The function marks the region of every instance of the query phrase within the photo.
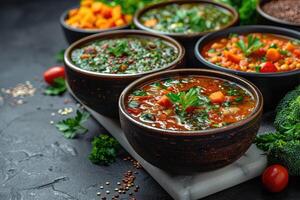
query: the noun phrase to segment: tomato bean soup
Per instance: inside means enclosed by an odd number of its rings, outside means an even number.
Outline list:
[[[236,84],[225,80],[212,78],[204,76],[186,76],[184,77],[175,77],[156,81],[140,87],[133,91],[127,98],[125,103],[127,112],[136,120],[150,126],[162,129],[185,131],[204,130],[215,128],[219,128],[242,120],[248,117],[253,111],[256,105],[254,98],[248,91]]]
[[[245,35],[232,34],[225,38],[221,38],[209,43],[203,48],[201,53],[204,58],[210,62],[219,66],[235,70],[246,72],[268,73],[279,72],[285,72],[300,69],[300,40],[296,40],[278,35],[259,33],[253,33]]]

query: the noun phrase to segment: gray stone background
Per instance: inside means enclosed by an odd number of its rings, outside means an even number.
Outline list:
[[[90,151],[92,138],[106,131],[91,118],[86,124],[89,130],[88,134],[73,140],[65,139],[49,121],[59,121],[62,117],[57,114],[53,116],[50,114],[64,107],[72,107],[76,110],[76,104],[72,99],[70,103],[65,104],[65,100],[69,101],[71,97],[67,94],[61,97],[49,97],[41,94],[45,85],[42,81],[42,73],[49,67],[57,64],[54,58],[55,54],[60,50],[67,47],[66,43],[59,25],[59,16],[66,9],[75,5],[79,0],[0,0],[0,88],[10,88],[29,80],[37,90],[34,96],[25,98],[25,105],[12,105],[13,99],[0,92],[0,200],[61,200],[70,199],[87,200],[100,199],[96,195],[101,184],[111,191],[115,188],[116,182],[121,180],[123,173],[132,168],[132,163],[122,160],[127,152],[122,152],[116,163],[108,167],[93,165],[87,158]],[[234,200],[238,199],[249,200],[300,200],[299,179],[292,178],[288,189],[281,194],[269,194],[263,190],[259,178],[253,180],[206,198],[206,200]],[[140,200],[154,200],[159,199],[166,200],[171,198],[145,171],[140,170],[136,182],[141,188],[135,197]],[[127,194],[119,199],[129,199]],[[109,186],[104,185],[106,181],[111,182]]]

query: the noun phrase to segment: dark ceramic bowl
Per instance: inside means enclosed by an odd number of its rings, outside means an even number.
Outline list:
[[[64,58],[66,69],[67,83],[75,95],[83,103],[99,113],[107,116],[114,117],[118,117],[118,100],[119,96],[125,87],[135,80],[149,74],[156,72],[174,68],[179,66],[182,64],[185,52],[184,48],[176,41],[169,37],[151,33],[148,33],[144,31],[124,30],[122,31],[116,31],[97,34],[84,38],[74,43],[66,50]],[[153,71],[135,74],[109,74],[93,72],[82,69],[73,64],[70,56],[74,49],[78,48],[90,42],[97,40],[116,38],[126,36],[130,36],[157,38],[161,39],[178,49],[178,58],[167,66]]]
[[[145,30],[149,32],[157,33],[169,36],[175,39],[181,43],[187,51],[186,56],[187,66],[191,67],[192,66],[196,66],[197,64],[197,60],[195,56],[193,51],[195,43],[196,43],[199,38],[207,34],[215,31],[188,34],[180,33],[167,33],[158,31],[147,27],[143,25],[140,21],[140,17],[146,12],[150,10],[158,8],[163,7],[170,4],[185,4],[192,3],[207,4],[211,4],[216,6],[222,9],[228,10],[232,14],[233,18],[231,22],[226,26],[222,27],[220,30],[236,25],[238,22],[239,17],[238,14],[234,8],[222,4],[207,0],[170,0],[172,1],[168,1],[151,5],[140,10],[135,14],[133,21],[136,26],[140,29]]]
[[[264,97],[265,106],[265,110],[270,110],[275,108],[280,100],[287,92],[295,87],[300,84],[300,70],[286,72],[266,73],[262,73],[244,72],[221,67],[206,60],[200,53],[204,46],[208,43],[219,38],[227,37],[231,33],[243,34],[252,33],[267,33],[276,34],[291,38],[300,39],[300,33],[298,32],[283,28],[268,26],[242,26],[228,29],[223,31],[210,34],[200,39],[197,43],[195,47],[195,54],[201,64],[203,64],[208,67],[216,70],[238,75],[245,78],[249,80],[253,83],[259,88],[262,93]]]
[[[158,167],[171,172],[182,174],[186,174],[197,171],[204,171],[216,169],[227,165],[235,161],[245,153],[252,143],[259,129],[262,114],[263,100],[261,93],[253,84],[239,77],[225,73],[211,70],[195,69],[180,69],[156,73],[142,78],[129,85],[122,93],[119,100],[119,111],[122,128],[129,142],[137,153],[147,161],[152,164]],[[144,124],[132,118],[125,108],[125,101],[128,95],[136,88],[150,82],[175,76],[186,76],[188,75],[195,75],[206,76],[231,81],[238,84],[248,90],[253,96],[257,103],[253,112],[249,117],[242,121],[221,128],[197,131],[178,131],[155,128]]]
[[[65,21],[67,19],[69,10],[67,10],[61,15],[60,19],[60,23],[66,39],[69,44],[71,44],[76,41],[85,37],[95,34],[104,32],[117,30],[128,29],[130,25],[129,24],[127,25],[115,27],[107,29],[85,29],[75,28],[66,24]]]
[[[259,18],[258,22],[261,24],[273,25],[282,27],[294,29],[298,31],[300,31],[300,24],[294,23],[277,18],[266,13],[263,9],[263,5],[264,5],[272,0],[260,0],[260,2],[257,6],[256,9],[259,14]]]

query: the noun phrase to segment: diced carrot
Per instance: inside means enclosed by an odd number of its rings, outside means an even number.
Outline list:
[[[115,20],[121,19],[122,17],[122,10],[121,6],[117,6],[113,8],[112,9],[112,18]]]
[[[103,3],[99,2],[94,2],[91,6],[92,11],[95,13],[100,12],[103,6]]]
[[[291,52],[293,52],[295,48],[295,46],[290,42],[289,41],[286,47],[286,51],[287,50]]]
[[[228,59],[233,62],[235,63],[239,63],[241,59],[240,56],[236,55],[231,52],[227,51],[224,51],[224,54],[227,58]]]
[[[212,103],[223,103],[225,101],[225,97],[223,93],[220,91],[216,92],[215,92],[209,95],[209,99],[210,99]]]
[[[132,19],[132,15],[125,15],[124,18],[126,22],[127,23],[131,23]]]
[[[166,95],[163,96],[159,99],[157,103],[162,106],[166,107],[167,108],[172,107],[172,103]]]
[[[281,54],[280,53],[277,49],[273,48],[269,48],[271,49],[268,49],[266,55],[266,59],[269,61],[275,62],[279,60],[281,58]]]
[[[148,27],[152,27],[156,25],[157,24],[157,20],[155,18],[151,18],[153,19],[150,19],[144,22],[144,25]]]
[[[167,115],[163,113],[159,116],[159,121],[165,121],[167,119]]]

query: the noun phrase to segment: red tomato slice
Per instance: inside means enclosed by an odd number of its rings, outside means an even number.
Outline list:
[[[288,184],[289,177],[288,172],[286,168],[280,165],[276,164],[277,165],[272,165],[267,168],[264,172],[262,176],[262,181],[267,190],[268,190],[271,192],[280,192],[285,189]]]
[[[56,67],[52,67],[45,71],[43,75],[45,82],[46,82],[51,85],[53,85],[54,81],[54,79],[59,78],[65,78],[65,71],[64,67],[60,66],[54,66]]]
[[[263,66],[260,70],[260,72],[265,73],[267,73],[276,72],[277,70],[276,66],[272,63],[270,62],[265,62],[267,63],[263,64]]]
[[[172,103],[166,95],[163,96],[159,99],[157,103],[162,106],[166,107],[167,108],[172,107]]]

